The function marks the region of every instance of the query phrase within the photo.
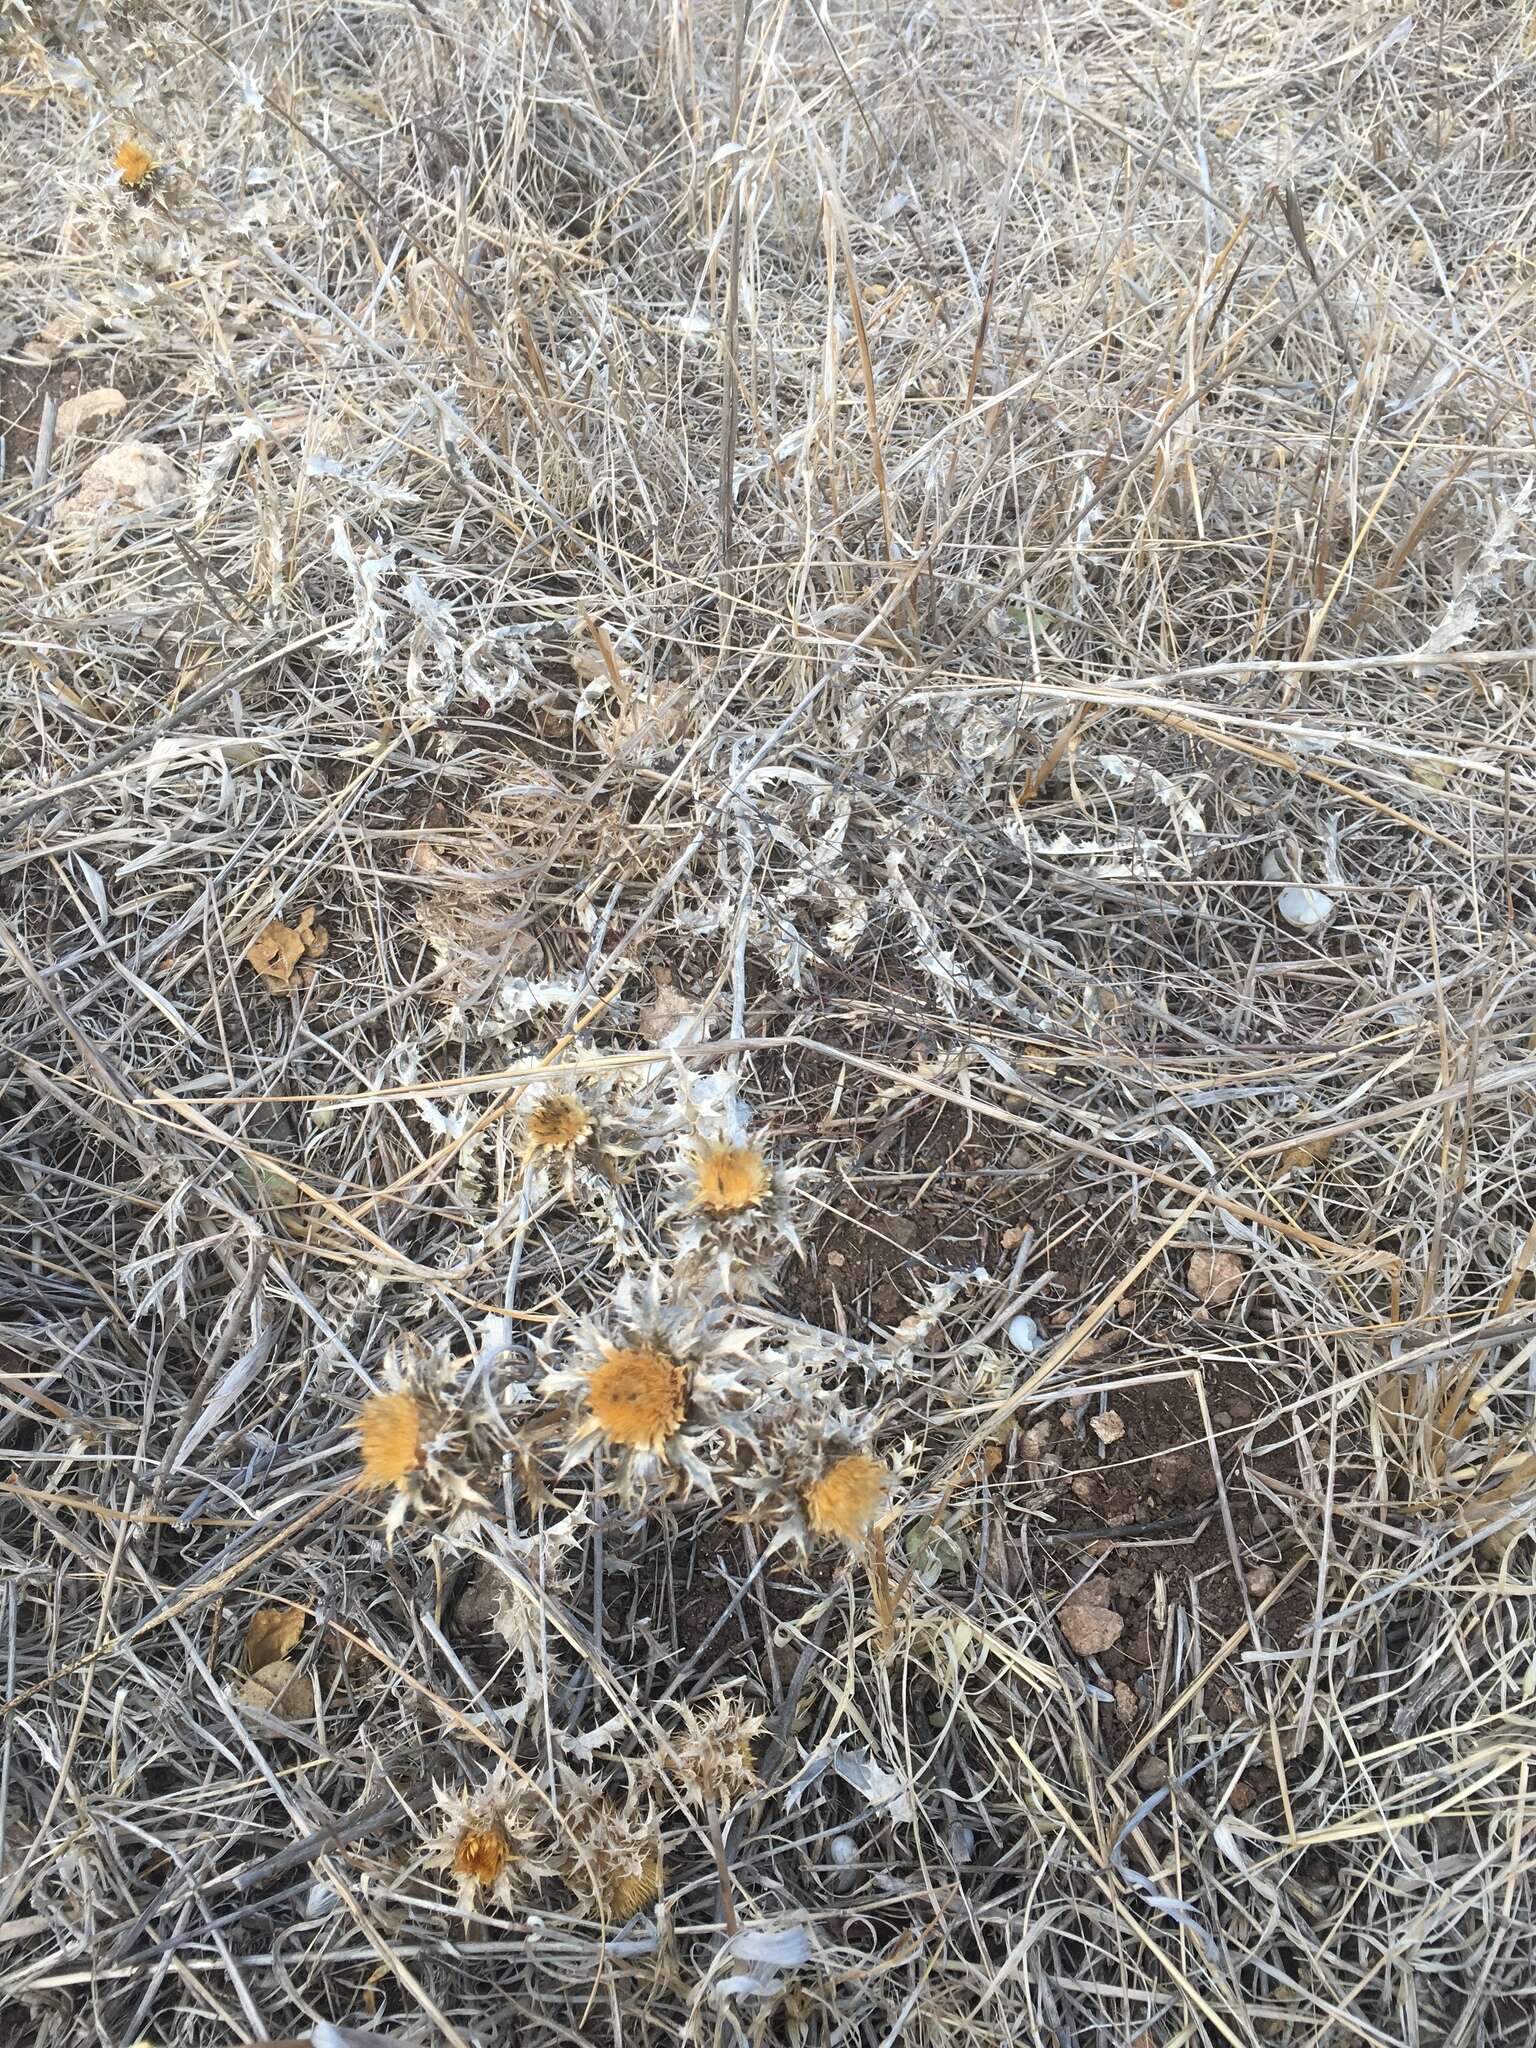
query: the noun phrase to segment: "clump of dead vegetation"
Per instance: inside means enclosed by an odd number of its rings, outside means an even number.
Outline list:
[[[435,5],[188,15],[140,0],[111,16],[13,7],[5,47],[0,942],[0,1442],[0,2011],[38,2048],[107,2044],[954,2040],[1522,2043],[1529,2038],[1532,1371],[1534,485],[1523,225],[1535,51],[1517,9],[971,11]]]

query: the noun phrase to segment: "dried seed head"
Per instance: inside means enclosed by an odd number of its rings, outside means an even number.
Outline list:
[[[807,1526],[814,1534],[836,1538],[853,1548],[864,1542],[885,1501],[888,1473],[880,1462],[861,1452],[841,1457],[804,1491],[804,1509]]]
[[[760,1206],[770,1190],[773,1172],[763,1151],[750,1145],[719,1142],[703,1146],[693,1157],[694,1192],[691,1205],[713,1217],[735,1216]]]
[[[378,1489],[401,1488],[423,1464],[424,1415],[418,1399],[407,1391],[371,1395],[354,1425],[359,1433],[365,1485]]]
[[[650,1905],[659,1896],[661,1881],[661,1865],[659,1856],[649,1855],[638,1872],[617,1874],[610,1883],[607,1904],[612,1917],[619,1922],[627,1921]]]
[[[575,1896],[594,1905],[604,1918],[620,1924],[653,1902],[660,1892],[662,1866],[660,1834],[650,1798],[632,1772],[623,1799],[612,1797],[597,1784],[566,1769],[560,1804],[569,1846],[560,1863],[560,1873]]]
[[[389,1543],[413,1513],[445,1517],[448,1533],[462,1536],[487,1505],[476,1483],[497,1446],[495,1434],[470,1404],[472,1378],[467,1367],[456,1362],[447,1345],[402,1332],[392,1339],[382,1364],[384,1390],[368,1398],[357,1418],[363,1485],[391,1494],[383,1526]]]
[[[607,1439],[632,1450],[653,1453],[661,1451],[683,1423],[686,1404],[686,1372],[667,1352],[655,1347],[608,1347],[601,1363],[589,1378],[586,1401],[591,1416]]]
[[[757,1784],[753,1745],[765,1726],[764,1717],[748,1712],[741,1700],[723,1695],[703,1710],[683,1705],[685,1728],[673,1741],[675,1771],[687,1791],[702,1802],[727,1809]]]
[[[127,139],[121,144],[114,157],[114,164],[122,184],[129,189],[136,189],[142,186],[155,169],[154,161],[140,145]]]
[[[525,1142],[528,1155],[533,1156],[572,1151],[590,1136],[594,1128],[593,1117],[577,1096],[571,1093],[549,1094],[530,1111],[525,1124]]]
[[[734,1099],[706,1114],[684,1111],[692,1128],[689,1142],[670,1162],[671,1199],[665,1217],[676,1229],[673,1269],[677,1284],[732,1298],[750,1299],[767,1292],[785,1255],[802,1250],[797,1221],[800,1188],[810,1175],[810,1168],[777,1162],[765,1147],[748,1139],[745,1109]]]

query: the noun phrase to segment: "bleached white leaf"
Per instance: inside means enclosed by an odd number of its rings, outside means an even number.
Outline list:
[[[1416,652],[1420,657],[1431,657],[1451,651],[1467,640],[1476,629],[1480,620],[1476,589],[1465,587],[1452,601],[1441,618]]]
[[[793,1921],[784,1925],[742,1929],[727,1945],[733,1958],[781,1970],[796,1967],[808,1961],[813,1950],[808,1923],[803,1921]]]
[[[613,1746],[623,1734],[626,1726],[625,1716],[620,1712],[591,1731],[559,1735],[560,1744],[566,1753],[589,1765],[598,1750]]]
[[[875,1761],[867,1749],[844,1750],[832,1758],[832,1769],[869,1802],[898,1822],[910,1822],[916,1819],[916,1810],[909,1781]]]

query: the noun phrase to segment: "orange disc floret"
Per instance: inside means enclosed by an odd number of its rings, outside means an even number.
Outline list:
[[[453,1870],[456,1877],[488,1888],[494,1886],[505,1870],[510,1859],[511,1850],[507,1835],[499,1825],[467,1828],[459,1837],[454,1849]]]
[[[570,1151],[583,1142],[593,1129],[591,1114],[574,1094],[549,1095],[533,1109],[528,1118],[526,1127],[528,1147],[535,1151]]]
[[[714,1216],[734,1215],[759,1205],[768,1191],[772,1174],[764,1153],[754,1147],[717,1143],[702,1148],[694,1157],[695,1191],[693,1205]]]
[[[851,1547],[863,1542],[885,1502],[888,1473],[879,1461],[860,1452],[839,1458],[806,1492],[804,1502],[807,1524],[816,1535],[835,1537]]]
[[[423,1462],[423,1417],[420,1403],[407,1391],[371,1395],[357,1419],[365,1484],[374,1488],[400,1487]]]
[[[686,1372],[677,1361],[658,1348],[638,1346],[607,1349],[603,1362],[589,1376],[586,1401],[591,1416],[608,1439],[636,1451],[659,1452],[682,1425],[686,1403]]]
[[[136,189],[144,184],[155,168],[153,158],[137,143],[128,139],[121,144],[114,157],[114,164],[122,184],[129,189]]]

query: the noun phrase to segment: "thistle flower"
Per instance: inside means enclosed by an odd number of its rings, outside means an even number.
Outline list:
[[[154,160],[139,143],[125,139],[115,154],[114,165],[121,183],[127,189],[136,191],[143,187],[157,169]]]
[[[594,1128],[592,1115],[576,1094],[550,1092],[532,1107],[524,1122],[523,1149],[527,1158],[572,1151],[590,1137]]]
[[[806,1487],[802,1497],[806,1522],[814,1535],[836,1538],[851,1548],[863,1543],[885,1504],[889,1479],[887,1467],[863,1452],[853,1452],[836,1459]]]
[[[776,1163],[764,1147],[748,1139],[746,1111],[737,1099],[729,1097],[692,1113],[693,1138],[672,1164],[669,1218],[677,1227],[678,1268],[685,1275],[707,1275],[725,1294],[754,1295],[764,1292],[787,1252],[802,1250],[796,1219],[796,1190],[810,1170]]]
[[[583,1081],[578,1088],[557,1076],[524,1091],[517,1131],[518,1149],[530,1176],[530,1188],[537,1198],[556,1188],[571,1202],[583,1195],[598,1203],[609,1197],[639,1148],[625,1118],[610,1103],[611,1084],[604,1079]]]
[[[700,1803],[726,1811],[758,1785],[753,1746],[766,1725],[765,1716],[749,1712],[740,1697],[721,1694],[703,1709],[679,1704],[685,1727],[672,1741],[672,1767],[687,1794]]]
[[[749,1145],[736,1145],[721,1141],[701,1145],[692,1158],[693,1191],[690,1206],[715,1218],[738,1215],[760,1207],[771,1186],[772,1171],[764,1151]]]
[[[745,1475],[742,1483],[763,1514],[781,1524],[776,1541],[791,1540],[806,1550],[814,1540],[834,1540],[853,1550],[863,1546],[885,1506],[891,1482],[890,1469],[867,1449],[863,1430],[844,1412],[820,1402],[808,1390],[783,1393],[760,1423],[762,1467]]]
[[[594,1783],[562,1768],[561,1820],[568,1847],[559,1862],[559,1873],[575,1897],[590,1901],[602,1917],[620,1925],[648,1907],[660,1894],[662,1874],[662,1844],[653,1805],[631,1776],[622,1801],[611,1797]]]
[[[441,1784],[434,1789],[444,1816],[429,1853],[429,1866],[448,1872],[453,1878],[459,1912],[469,1915],[483,1893],[507,1911],[555,1869],[548,1857],[548,1826],[543,1804],[530,1788],[514,1781],[502,1764],[478,1791],[455,1791]]]
[[[368,1398],[354,1426],[358,1429],[365,1484],[373,1488],[403,1488],[424,1462],[423,1445],[428,1413],[414,1394],[403,1391],[377,1393]]]
[[[605,1326],[578,1324],[573,1341],[566,1341],[569,1363],[545,1376],[542,1392],[567,1406],[567,1451],[562,1474],[604,1446],[617,1455],[621,1497],[627,1506],[636,1504],[659,1477],[698,1487],[714,1499],[716,1485],[704,1453],[712,1437],[737,1438],[748,1434],[742,1403],[752,1389],[740,1371],[752,1334],[722,1327],[718,1307],[668,1301],[655,1271],[643,1284],[626,1275],[615,1292],[612,1320]]]
[[[468,1422],[458,1395],[455,1369],[447,1357],[413,1335],[398,1338],[384,1364],[385,1390],[369,1396],[353,1425],[358,1434],[364,1486],[394,1493],[385,1520],[386,1537],[391,1540],[410,1513],[447,1508],[459,1520],[486,1504],[463,1470],[469,1458]]]

